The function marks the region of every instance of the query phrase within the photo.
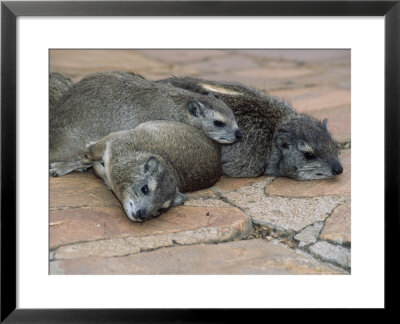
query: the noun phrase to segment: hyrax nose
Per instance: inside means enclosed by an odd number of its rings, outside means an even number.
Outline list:
[[[333,162],[332,169],[332,174],[334,175],[338,175],[342,173],[343,172],[343,168],[339,162],[335,162],[334,164]]]
[[[235,132],[235,136],[237,140],[239,140],[243,138],[243,134],[242,133],[238,128]]]
[[[136,217],[140,219],[140,220],[144,220],[146,217],[146,209],[141,209],[136,212]]]

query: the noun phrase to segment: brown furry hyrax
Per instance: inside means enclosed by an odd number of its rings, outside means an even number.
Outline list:
[[[319,121],[305,114],[298,113],[282,100],[268,95],[259,90],[236,83],[210,81],[186,77],[174,78],[157,81],[161,83],[168,83],[180,88],[202,94],[212,94],[232,108],[238,123],[244,135],[242,140],[236,143],[222,146],[222,153],[223,173],[233,177],[255,177],[262,174],[288,177],[300,180],[306,180],[330,178],[342,173],[343,169],[339,160],[337,144],[332,138],[327,129],[327,120]]]
[[[54,176],[60,176],[72,171],[75,167],[76,163],[83,158],[83,150],[82,143],[88,143],[99,140],[110,133],[133,128],[144,122],[154,120],[172,120],[182,122],[199,129],[210,138],[220,143],[233,143],[242,138],[242,134],[238,127],[232,110],[222,101],[212,96],[199,94],[172,86],[168,84],[155,83],[135,74],[120,72],[105,72],[87,76],[75,84],[61,97],[50,111],[50,173]],[[83,164],[81,169],[85,169]]]
[[[133,221],[142,221],[159,214],[170,207],[183,203],[184,199],[182,192],[193,191],[212,186],[219,178],[222,172],[220,146],[194,127],[174,121],[152,121],[141,124],[134,129],[112,133],[97,142],[88,144],[85,150],[85,157],[83,161],[87,166],[93,165],[96,174],[105,181],[107,185],[114,193],[121,203],[127,216]]]

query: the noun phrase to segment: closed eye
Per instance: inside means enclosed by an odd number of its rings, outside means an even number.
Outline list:
[[[216,127],[224,127],[226,124],[223,122],[218,120],[214,120],[214,122],[213,122]]]

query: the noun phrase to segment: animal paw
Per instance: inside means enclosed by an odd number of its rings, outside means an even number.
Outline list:
[[[87,168],[79,168],[81,169],[76,169],[75,171],[83,173],[87,171],[89,169]]]
[[[54,162],[50,164],[49,174],[54,177],[57,177],[62,176],[69,173],[73,171],[77,168],[75,162]]]

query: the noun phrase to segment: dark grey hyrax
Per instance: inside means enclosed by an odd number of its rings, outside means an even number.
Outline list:
[[[264,174],[276,176],[284,176],[301,180],[305,180],[329,178],[342,173],[343,169],[339,161],[337,145],[327,130],[327,120],[321,122],[307,115],[298,113],[282,100],[268,95],[258,90],[236,83],[208,81],[194,78],[182,77],[157,81],[161,83],[167,82],[180,88],[203,94],[213,94],[232,108],[238,123],[244,135],[242,140],[232,145],[223,145],[222,150],[223,173],[233,177],[254,177]]]
[[[93,166],[96,174],[102,178],[120,201],[128,217],[134,221],[143,221],[151,216],[155,216],[172,206],[183,203],[184,199],[182,192],[197,190],[212,186],[222,174],[220,145],[211,140],[199,130],[186,124],[172,121],[151,121],[142,124],[133,129],[112,133],[97,142],[88,144],[85,150],[85,157],[82,162]]]
[[[49,76],[49,101],[50,109],[52,109],[56,103],[68,89],[72,87],[73,83],[73,81],[67,77],[61,74],[56,72],[52,72]]]
[[[73,166],[82,158],[83,152],[82,143],[87,143],[98,140],[112,132],[131,129],[144,122],[152,120],[175,120],[191,125],[203,131],[207,136],[220,143],[233,143],[241,138],[242,134],[238,127],[232,110],[222,101],[210,96],[195,93],[166,84],[152,82],[132,73],[116,72],[99,73],[86,77],[74,85],[56,104],[50,115],[50,173],[54,176],[62,175],[71,171],[71,162]]]

